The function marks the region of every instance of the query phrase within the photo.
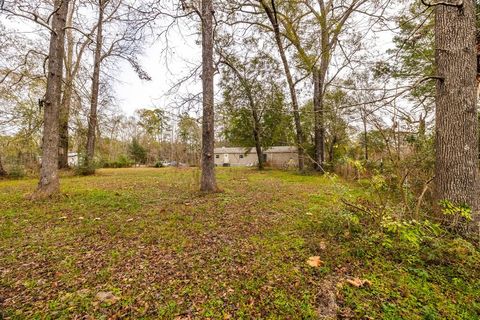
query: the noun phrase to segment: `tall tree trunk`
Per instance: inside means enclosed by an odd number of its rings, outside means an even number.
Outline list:
[[[324,171],[323,167],[325,158],[325,141],[324,106],[324,93],[323,89],[324,77],[321,72],[321,71],[315,68],[313,71],[314,91],[313,108],[314,106],[314,137],[315,159],[314,167],[316,171],[322,172]]]
[[[91,168],[93,163],[96,139],[97,117],[100,81],[100,71],[102,56],[103,34],[104,0],[98,0],[99,2],[98,22],[95,51],[94,62],[94,67],[92,81],[90,112],[89,111],[88,124],[87,143],[86,150],[86,167]]]
[[[437,200],[448,200],[458,205],[467,205],[471,208],[475,224],[480,222],[479,210],[480,206],[478,160],[478,123],[476,93],[477,88],[476,74],[475,9],[474,0],[464,0],[460,7],[441,5],[435,6],[435,34],[437,75],[436,100],[436,149],[435,188]]]
[[[202,21],[202,75],[203,97],[203,112],[202,135],[202,153],[201,166],[202,170],[200,191],[209,192],[213,192],[217,191],[217,187],[215,174],[214,151],[214,141],[215,137],[214,132],[214,77],[213,54],[213,13],[214,15],[212,0],[203,0],[201,9]]]
[[[275,2],[272,0],[272,9],[265,2],[265,0],[260,0],[260,3],[265,11],[273,28],[275,39],[282,62],[291,98],[296,132],[296,137],[298,148],[298,154],[299,170],[304,171],[305,154],[304,143],[305,139],[301,123],[299,107],[295,85],[283,45],[278,19],[275,7]]]
[[[46,93],[44,103],[44,124],[42,146],[42,157],[40,175],[40,179],[37,191],[32,197],[37,198],[47,197],[59,191],[58,160],[59,132],[59,109],[61,100],[61,96],[63,73],[63,67],[65,36],[65,29],[68,10],[68,0],[55,0],[52,22],[52,28],[49,51],[48,72]]]
[[[66,73],[63,92],[59,114],[59,156],[58,165],[59,169],[67,169],[69,166],[68,162],[69,140],[69,120],[72,96],[73,92],[73,83],[74,79],[73,70],[73,56],[74,46],[73,31],[70,27],[66,32],[66,45],[67,45],[65,61],[65,67]],[[73,15],[75,8],[75,1],[71,1],[66,24],[68,28],[73,25]]]

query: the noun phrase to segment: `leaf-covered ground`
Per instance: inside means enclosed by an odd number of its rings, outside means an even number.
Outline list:
[[[362,229],[362,225],[348,213],[340,200],[369,196],[365,189],[331,177],[303,176],[293,173],[274,171],[258,172],[251,169],[218,169],[218,180],[223,192],[205,196],[197,192],[199,173],[196,169],[169,169],[127,169],[101,170],[93,177],[66,177],[62,179],[62,195],[54,199],[32,202],[24,197],[35,189],[36,180],[0,181],[0,319],[110,319],[315,319],[329,317],[368,319],[479,319],[480,306],[479,255],[477,250],[457,239],[431,244],[428,250],[419,249],[406,257],[394,253],[395,248],[384,249],[372,231]]]

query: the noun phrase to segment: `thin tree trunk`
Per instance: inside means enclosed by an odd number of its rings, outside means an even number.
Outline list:
[[[435,6],[435,32],[437,76],[436,101],[436,147],[435,190],[437,200],[447,200],[457,205],[468,205],[472,210],[474,224],[477,231],[480,220],[479,210],[480,206],[478,162],[478,125],[476,92],[477,88],[476,77],[477,63],[476,59],[475,18],[475,8],[474,1],[465,0],[460,7],[441,5]]]
[[[65,61],[66,76],[65,77],[64,89],[59,112],[59,159],[58,163],[59,169],[67,169],[69,166],[68,162],[69,140],[69,121],[72,97],[73,93],[73,82],[74,78],[73,71],[73,54],[74,48],[73,29],[66,29],[66,41],[67,47]],[[66,24],[68,28],[73,25],[73,15],[75,8],[75,1],[73,1],[70,6]]]
[[[261,144],[261,140],[259,131],[260,123],[259,125],[258,115],[255,114],[253,115],[254,119],[254,137],[255,145],[258,161],[258,169],[263,171],[264,167],[264,161],[262,149]]]
[[[325,159],[325,138],[324,109],[324,105],[323,82],[324,78],[321,71],[315,68],[313,71],[314,91],[313,108],[314,106],[314,137],[315,159],[314,167],[316,171],[323,172],[323,167]]]
[[[365,113],[363,118],[363,122],[364,146],[364,159],[367,160],[369,159],[368,146],[368,139],[367,122],[366,115]]]
[[[64,94],[62,100],[60,113],[59,120],[59,154],[58,165],[59,169],[68,169],[69,167],[68,161],[69,141],[69,117],[71,105],[73,85],[73,80],[67,76],[65,83],[65,87]]]
[[[274,1],[272,0],[272,4],[273,8],[270,8],[265,2],[265,0],[260,0],[260,3],[265,11],[273,28],[275,39],[279,52],[286,77],[292,102],[293,113],[296,132],[296,137],[298,148],[298,159],[299,169],[302,173],[304,170],[305,155],[304,144],[305,139],[301,123],[298,100],[294,81],[290,69],[288,61],[282,41],[276,10],[274,6]]]
[[[203,97],[203,112],[202,135],[202,159],[201,164],[202,170],[200,191],[207,192],[213,192],[217,191],[217,187],[215,174],[214,151],[214,77],[213,54],[213,7],[212,0],[203,0],[201,9],[202,21],[202,75]]]
[[[99,95],[100,79],[100,71],[102,56],[103,34],[104,0],[98,0],[99,2],[98,22],[95,51],[94,62],[94,67],[92,81],[91,98],[90,111],[88,121],[87,146],[86,149],[86,167],[92,168],[94,156],[96,139],[97,117]]]
[[[4,168],[3,165],[2,160],[0,155],[0,177],[4,177],[7,176],[7,173]]]
[[[226,65],[232,70],[239,80],[241,84],[244,89],[248,99],[253,121],[253,134],[258,161],[258,169],[263,171],[264,167],[264,161],[262,149],[261,144],[261,138],[260,134],[261,130],[261,125],[258,113],[257,105],[253,96],[252,91],[247,79],[239,72],[240,71],[223,56],[224,60],[222,62]]]
[[[36,193],[31,196],[37,198],[47,197],[59,191],[58,160],[59,132],[59,110],[61,98],[65,36],[65,29],[69,0],[55,0],[54,7],[49,51],[48,72],[46,93],[44,103],[44,124],[42,146],[42,156],[39,185]]]
[[[332,163],[333,163],[334,159],[334,150],[335,146],[337,143],[338,139],[336,134],[334,134],[329,148],[329,162]]]

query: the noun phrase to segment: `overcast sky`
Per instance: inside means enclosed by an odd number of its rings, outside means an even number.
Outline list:
[[[145,46],[144,55],[140,57],[141,64],[152,78],[152,81],[140,80],[127,62],[119,62],[119,68],[116,77],[119,81],[115,85],[119,107],[128,115],[132,115],[138,108],[150,108],[159,107],[175,112],[169,105],[178,97],[174,95],[166,96],[167,92],[174,84],[187,75],[195,67],[200,65],[201,59],[201,46],[198,35],[188,30],[183,26],[172,30],[168,37],[169,54],[164,54],[163,49],[168,45],[164,37],[160,38],[153,43]],[[375,43],[369,49],[375,51],[380,55],[393,46],[392,39],[393,33],[389,31],[375,33],[376,38]],[[196,78],[198,83],[182,88],[180,95],[187,90],[192,93],[201,91],[200,79]]]
[[[158,107],[165,108],[175,99],[174,95],[166,95],[170,88],[181,79],[188,75],[191,70],[200,64],[201,58],[201,46],[197,43],[198,35],[189,35],[184,31],[176,30],[171,32],[168,38],[168,44],[164,37],[160,38],[150,45],[146,45],[144,55],[139,59],[143,68],[147,71],[152,78],[151,81],[140,80],[128,63],[121,62],[119,66],[118,82],[115,87],[117,92],[118,103],[122,110],[128,115],[133,114],[136,109]],[[199,78],[195,87],[190,86],[189,91],[200,90]],[[168,54],[163,50],[167,47],[169,48]],[[182,92],[186,92],[184,87]]]

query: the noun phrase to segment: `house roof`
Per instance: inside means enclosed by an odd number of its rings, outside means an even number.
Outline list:
[[[218,148],[215,148],[214,151],[215,154],[245,154],[254,153],[256,152],[254,147],[222,147]],[[265,153],[293,153],[297,152],[297,147],[293,146],[275,146],[269,148],[265,150],[262,151]]]

